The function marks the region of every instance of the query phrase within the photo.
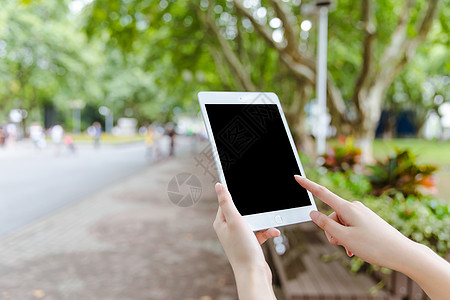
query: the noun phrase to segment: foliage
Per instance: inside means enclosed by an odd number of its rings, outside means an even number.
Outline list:
[[[349,170],[360,172],[362,168],[361,161],[361,149],[355,147],[352,138],[348,138],[346,139],[341,139],[339,144],[335,146],[328,148],[327,152],[319,158],[318,162],[324,167],[328,170],[332,172],[345,172]]]
[[[293,115],[302,120],[303,107],[296,104],[300,98],[310,101],[311,92],[299,97],[306,82],[295,77],[281,58],[289,50],[283,50],[289,33],[284,28],[285,24],[269,26],[279,15],[272,1],[244,1],[249,9],[268,30],[269,37],[281,34],[282,40],[275,48],[270,46],[251,21],[236,10],[236,2],[221,0],[200,1],[196,0],[180,1],[165,0],[155,1],[109,1],[105,0],[87,1],[56,0],[40,1],[6,0],[0,12],[0,122],[6,121],[10,108],[28,109],[30,121],[43,121],[43,106],[55,106],[60,113],[60,120],[70,125],[72,100],[81,99],[86,103],[86,108],[106,105],[112,109],[115,118],[130,114],[142,123],[148,120],[168,121],[180,110],[193,115],[197,113],[198,105],[194,99],[198,90],[241,90],[246,89],[238,79],[237,71],[245,73],[257,90],[275,91],[280,95],[284,108],[294,107]],[[361,25],[361,5],[349,0],[342,0],[330,11],[329,42],[330,51],[328,58],[330,75],[339,87],[345,101],[350,101],[358,72],[364,61],[362,54],[364,29]],[[409,80],[405,87],[410,90],[424,82],[429,82],[429,77],[448,75],[448,64],[439,63],[448,51],[447,43],[448,29],[446,22],[449,12],[447,0],[443,0],[439,17],[423,47],[419,48],[420,62],[407,69],[405,77]],[[316,16],[313,12],[314,1],[281,1],[285,9],[293,16],[292,23],[298,38],[302,56],[314,58],[316,43]],[[389,41],[397,22],[401,6],[399,1],[376,2],[375,10],[376,19],[384,21],[376,23],[378,40],[373,55],[378,57]],[[408,21],[408,36],[416,36],[414,22],[418,20],[427,1],[421,0],[412,8]],[[303,33],[300,24],[306,20],[312,21],[312,29]],[[433,55],[433,67],[425,68],[429,49]],[[404,92],[399,88],[392,91],[396,96]],[[229,61],[239,62],[238,68],[233,68]],[[81,111],[82,118],[87,116],[88,111]],[[417,85],[410,79],[419,78]],[[223,40],[230,48],[225,50]]]
[[[226,58],[215,35],[206,23],[205,19],[212,18],[212,23],[216,25],[223,39],[233,44],[230,46],[240,52],[240,57],[247,57],[248,61],[241,70],[249,73],[253,81],[258,83],[258,90],[277,90],[282,99],[290,99],[292,88],[295,83],[283,76],[283,68],[273,50],[265,46],[263,41],[259,39],[240,17],[235,15],[232,3],[225,1],[189,1],[117,1],[97,0],[84,10],[88,20],[85,27],[88,36],[93,40],[106,35],[108,47],[119,49],[127,56],[135,56],[137,52],[143,58],[142,69],[153,74],[158,88],[160,101],[156,100],[157,104],[163,107],[164,112],[171,112],[176,106],[189,113],[197,113],[198,105],[194,99],[200,90],[243,90],[236,78],[236,74],[229,68]]]
[[[450,63],[448,59],[450,52],[448,34],[449,29],[447,20],[449,14],[445,8],[439,16],[439,21],[436,22],[429,35],[427,40],[417,53],[414,60],[406,66],[405,70],[394,82],[388,90],[386,100],[384,107],[390,111],[397,111],[408,110],[414,112],[414,116],[413,121],[417,128],[421,128],[430,112],[436,112],[439,116],[439,107],[450,100],[450,79],[448,75],[450,72]]]
[[[378,197],[368,193],[370,190],[370,184],[364,175],[335,173],[327,173],[325,175],[314,177],[321,184],[325,186],[335,193],[350,201],[359,200],[396,228],[406,236],[418,242],[425,244],[444,257],[450,251],[450,205],[444,201],[438,200],[431,196],[424,196],[418,197],[411,195],[405,197],[402,193],[399,193],[390,195],[384,194]],[[366,264],[359,258],[353,257],[350,264],[350,269],[355,272]],[[371,266],[371,269],[377,269],[377,266]],[[314,171],[308,173],[317,174]]]
[[[419,165],[416,158],[411,152],[410,150],[402,150],[396,149],[395,155],[389,157],[384,161],[380,161],[374,166],[369,167],[372,172],[369,177],[372,188],[372,193],[375,195],[380,195],[384,193],[394,194],[399,193],[406,197],[409,196],[420,196],[424,193],[428,193],[433,189],[435,184],[432,175],[437,170],[437,166],[427,165]]]
[[[442,256],[445,257],[450,250],[450,206],[444,201],[439,201],[431,197],[425,197],[419,198],[412,196],[405,197],[401,194],[397,194],[397,197],[393,198],[385,196],[381,199],[376,197],[366,197],[361,201],[406,236],[413,240],[428,246]],[[361,259],[354,257],[351,262],[351,267],[352,271],[357,271],[361,265]]]
[[[0,122],[6,119],[7,114],[11,108],[20,108],[28,110],[31,119],[40,119],[40,110],[44,105],[52,103],[64,105],[63,103],[81,96],[83,90],[82,83],[78,79],[86,76],[87,61],[85,56],[89,51],[82,34],[78,33],[73,22],[62,17],[68,13],[68,7],[59,1],[46,1],[46,5],[35,3],[24,5],[20,4],[16,1],[7,1],[0,14],[0,87],[1,109]]]
[[[369,179],[364,175],[355,173],[352,171],[348,171],[344,172],[332,172],[328,173],[320,180],[324,185],[329,186],[338,186],[340,190],[345,190],[345,193],[341,196],[345,197],[346,196],[353,198],[361,197],[365,196],[370,193],[371,189],[371,185]]]
[[[383,190],[382,184],[389,185],[390,192],[377,196],[372,193],[372,186],[374,177],[361,174],[357,174],[350,170],[342,172],[328,172],[324,174],[317,169],[308,170],[308,177],[325,186],[335,193],[350,201],[360,201],[409,238],[420,243],[425,244],[444,257],[450,252],[450,205],[444,201],[438,200],[432,195],[423,196],[418,186],[428,183],[425,176],[433,173],[436,167],[424,165],[418,165],[415,158],[410,151],[402,151],[397,149],[396,154],[388,158],[387,162],[372,168],[376,170],[383,180],[379,180],[376,186]],[[353,272],[358,272],[362,267],[369,271],[380,270],[378,266],[368,264],[356,256],[350,260],[349,268]],[[405,182],[407,186],[401,186],[399,182]],[[396,174],[396,176],[387,176],[387,174]],[[396,185],[397,189],[391,187]]]
[[[303,107],[311,98],[311,91],[314,84],[314,73],[306,79],[296,73],[306,68],[315,73],[314,65],[317,29],[317,15],[315,11],[315,1],[266,1],[199,0],[179,1],[164,0],[156,1],[118,1],[96,0],[83,11],[87,15],[86,30],[92,40],[106,35],[109,47],[117,47],[128,53],[136,52],[147,58],[142,67],[147,71],[157,73],[156,81],[166,99],[163,104],[170,110],[176,106],[181,106],[187,110],[192,110],[196,91],[203,89],[242,90],[264,90],[275,91],[279,94],[285,110],[294,109],[292,115],[301,117],[292,119],[294,135],[302,137]],[[365,25],[363,12],[366,1],[341,0],[329,13],[329,43],[330,51],[328,57],[330,85],[336,85],[329,97],[341,98],[351,109],[345,109],[345,104],[341,103],[340,114],[346,114],[345,121],[359,122],[370,112],[358,112],[366,109],[367,92],[358,93],[358,82],[364,85],[376,77],[381,78],[380,83],[385,83],[384,91],[392,81],[378,74],[388,67],[396,68],[387,77],[395,76],[413,56],[416,46],[427,36],[428,30],[420,31],[429,26],[418,26],[428,6],[428,1],[421,0],[407,9],[406,22],[404,29],[394,30],[399,26],[404,4],[397,1],[372,2],[370,13],[375,19]],[[445,43],[442,39],[448,29],[444,24],[449,11],[447,5],[442,5],[442,10],[438,10],[439,20],[432,28],[432,39],[426,42],[428,47]],[[392,64],[380,64],[380,59],[389,47],[396,43],[391,40],[401,41],[402,47],[397,47]],[[311,22],[312,28],[305,31],[300,27],[303,21]],[[383,99],[378,99],[376,109],[371,109],[370,113],[377,114]],[[402,55],[405,45],[414,45],[414,49]],[[397,39],[391,38],[395,31],[406,35]],[[362,98],[360,105],[353,103],[359,94]],[[366,65],[370,72],[360,72]],[[337,131],[342,130],[343,126],[337,126]],[[355,131],[359,126],[351,126]],[[427,78],[428,72],[422,72]]]
[[[99,106],[106,105],[111,109],[115,117],[130,116],[137,118],[140,123],[156,119],[164,121],[170,109],[164,105],[166,98],[163,93],[159,92],[155,83],[157,74],[148,72],[143,67],[147,57],[138,53],[124,53],[119,49],[109,44],[108,36],[99,36],[94,39],[89,40],[81,25],[86,16],[69,9],[71,1],[62,1],[56,0],[23,2],[12,0],[7,2],[0,12],[0,97],[1,101],[0,112],[0,124],[8,120],[9,109],[19,108],[28,110],[28,120],[43,122],[46,107],[55,107],[58,113],[55,122],[63,122],[71,128],[72,108],[73,100],[81,100],[85,107],[81,112],[83,129],[90,124],[85,122],[92,122],[92,107],[96,112]],[[97,120],[103,118],[97,114]]]

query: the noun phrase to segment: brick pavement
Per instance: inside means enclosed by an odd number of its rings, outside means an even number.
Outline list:
[[[217,205],[211,179],[197,168],[192,157],[186,156],[167,161],[151,167],[88,198],[10,234],[0,240],[0,299],[179,299],[224,300],[237,298],[231,269],[213,230],[212,225]],[[197,175],[202,182],[203,190],[201,199],[194,207],[180,208],[169,202],[166,191],[169,180],[179,172],[190,172]]]

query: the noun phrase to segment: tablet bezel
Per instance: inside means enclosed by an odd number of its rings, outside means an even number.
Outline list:
[[[267,92],[198,92],[198,98],[202,114],[213,153],[214,160],[217,168],[220,182],[227,187],[226,179],[224,175],[220,159],[217,153],[217,148],[210,124],[208,115],[206,109],[206,104],[276,104],[282,120],[296,160],[303,176],[306,176],[300,160],[290,131],[279,100],[275,93]],[[257,231],[273,227],[278,227],[312,220],[309,215],[312,210],[317,210],[312,194],[308,191],[307,192],[311,204],[307,206],[248,215],[242,216],[248,223],[253,231]]]

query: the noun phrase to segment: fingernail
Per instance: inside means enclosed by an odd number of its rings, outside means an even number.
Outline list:
[[[310,214],[310,216],[313,221],[317,219],[320,214],[318,211],[311,211]]]
[[[217,195],[218,194],[219,194],[223,191],[223,187],[221,183],[217,182],[219,183],[216,183],[215,187]]]
[[[303,178],[302,176],[298,175],[294,175],[295,179],[299,180]]]

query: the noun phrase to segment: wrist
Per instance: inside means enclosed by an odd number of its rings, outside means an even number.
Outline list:
[[[238,267],[233,267],[233,271],[235,276],[237,288],[238,289],[239,299],[275,299],[272,286],[272,275],[269,266],[265,263],[261,265],[249,265]]]
[[[423,246],[404,236],[403,237],[390,245],[389,249],[390,253],[384,255],[385,259],[385,263],[382,266],[404,273],[408,271],[407,269],[414,261],[418,247]]]
[[[242,264],[232,264],[232,268],[235,275],[235,276],[240,275],[249,274],[253,276],[254,275],[271,275],[271,271],[268,265],[265,261],[264,261],[260,263]]]
[[[448,262],[437,254],[429,247],[418,243],[413,242],[415,245],[411,247],[410,252],[406,254],[408,262],[398,270],[416,282],[425,291],[429,298],[434,299],[447,299],[450,292],[450,288],[448,284],[450,281],[450,266]]]
[[[408,239],[408,243],[405,244],[405,247],[398,257],[399,258],[394,268],[393,269],[398,271],[410,277],[414,277],[413,275],[418,273],[423,267],[424,256],[428,251],[432,251],[428,247],[424,245]]]

